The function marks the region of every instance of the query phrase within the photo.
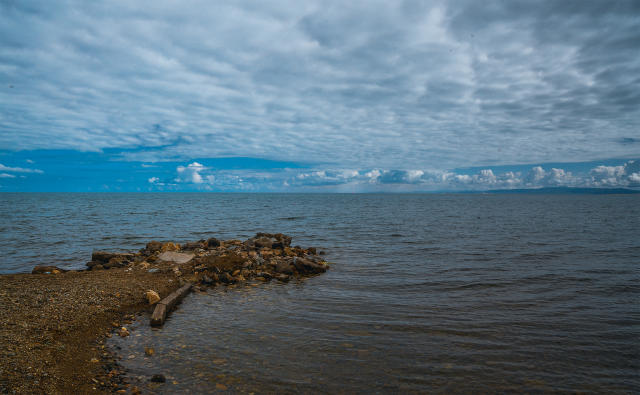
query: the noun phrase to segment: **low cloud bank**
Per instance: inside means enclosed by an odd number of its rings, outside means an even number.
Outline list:
[[[554,187],[617,187],[640,188],[640,160],[630,160],[622,165],[616,166],[596,166],[586,171],[573,173],[562,168],[535,166],[526,171],[513,171],[497,172],[489,168],[469,173],[449,171],[412,169],[408,170],[386,169],[315,169],[303,171],[290,169],[279,169],[272,171],[230,170],[216,170],[195,162],[177,167],[175,177],[162,183],[159,177],[150,177],[149,182],[152,186],[159,187],[170,185],[174,187],[189,186],[205,190],[257,190],[290,191],[301,190],[352,191],[425,191],[450,190],[454,191]]]

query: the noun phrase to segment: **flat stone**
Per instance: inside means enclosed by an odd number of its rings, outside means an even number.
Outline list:
[[[171,262],[180,264],[187,263],[196,256],[192,253],[183,253],[171,251],[167,251],[162,253],[158,257],[158,261]]]

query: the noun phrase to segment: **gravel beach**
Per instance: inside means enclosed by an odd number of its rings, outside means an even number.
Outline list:
[[[135,313],[153,308],[146,302],[144,290],[155,289],[163,298],[180,286],[173,274],[162,273],[132,272],[122,268],[105,271],[84,271],[55,274],[16,274],[0,276],[0,349],[0,393],[109,393],[125,390],[113,355],[104,349],[103,340],[113,329],[128,325]]]

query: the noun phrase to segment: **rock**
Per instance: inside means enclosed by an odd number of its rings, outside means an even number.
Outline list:
[[[105,263],[109,262],[110,259],[115,257],[118,255],[115,253],[108,252],[102,251],[93,251],[91,260],[94,261]]]
[[[160,251],[162,248],[162,243],[157,241],[152,241],[146,244],[146,251],[150,253],[152,253]]]
[[[269,279],[273,278],[273,277],[270,273],[266,272],[257,272],[256,275],[263,278],[268,280]]]
[[[59,267],[53,266],[37,265],[39,266],[35,266],[32,270],[32,274],[50,274],[57,270],[59,272],[66,272],[66,270],[58,268]]]
[[[131,394],[134,395],[141,395],[142,393],[142,392],[139,387],[135,386],[133,386],[131,390]]]
[[[307,249],[307,253],[312,255],[316,255],[316,248],[314,247],[310,247]]]
[[[273,242],[274,242],[271,238],[265,237],[259,237],[261,238],[256,238],[254,241],[255,246],[258,248],[272,248]]]
[[[268,248],[264,248],[260,250],[260,253],[263,259],[267,259],[271,258],[274,254],[274,251]]]
[[[121,257],[117,256],[112,258],[105,264],[103,264],[104,268],[109,269],[114,268],[118,268],[126,266],[129,263]]]
[[[206,275],[204,275],[201,282],[206,285],[210,285],[214,283],[213,279]]]
[[[276,265],[275,270],[277,273],[286,274],[293,274],[293,268],[291,264],[287,262],[283,261],[279,261]]]
[[[54,269],[51,273],[55,275],[63,273],[59,270],[57,269],[56,269]]]
[[[99,264],[97,265],[96,265],[92,267],[91,268],[92,271],[99,270],[103,270],[105,269],[103,265]]]
[[[103,264],[99,261],[91,261],[86,263],[86,266],[91,269],[92,268],[97,265]]]
[[[327,269],[326,265],[320,264],[304,258],[296,257],[293,260],[293,264],[299,272],[306,273],[324,273]]]
[[[153,348],[149,347],[145,347],[144,349],[145,351],[145,355],[149,356],[153,356],[155,352]]]
[[[134,254],[128,253],[116,253],[101,251],[93,251],[91,260],[104,264],[109,262],[114,258],[118,259],[120,262],[134,260]]]
[[[285,274],[277,274],[274,278],[278,280],[279,281],[284,282],[288,282],[290,280],[290,276],[289,276]]]
[[[231,252],[225,255],[212,255],[206,256],[199,258],[198,262],[206,266],[209,270],[214,271],[232,271],[241,268],[244,262],[244,258],[240,255],[234,252]]]
[[[156,291],[152,290],[147,290],[145,294],[149,305],[153,305],[158,302],[160,301],[160,297],[158,293]]]
[[[180,264],[187,263],[196,256],[192,253],[183,253],[170,251],[166,251],[161,253],[158,257],[158,261],[165,262],[171,262]]]
[[[188,242],[183,245],[182,248],[183,251],[190,250],[196,250],[194,249],[204,248],[204,244],[200,242]]]
[[[129,332],[126,327],[121,327],[118,332],[119,336],[124,337],[129,336],[130,333]]]
[[[168,242],[163,244],[162,245],[161,250],[162,252],[171,251],[178,251],[180,250],[180,246],[178,243]]]
[[[160,374],[154,374],[151,379],[150,381],[152,382],[159,383],[165,383],[166,381],[166,379],[164,375]]]
[[[207,240],[206,243],[209,249],[210,248],[215,248],[220,246],[221,244],[219,240],[213,237]]]
[[[233,277],[228,273],[226,272],[224,272],[219,275],[220,281],[221,281],[228,284],[231,283],[235,282],[234,281]]]

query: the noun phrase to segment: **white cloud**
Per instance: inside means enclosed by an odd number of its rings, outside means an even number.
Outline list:
[[[193,162],[187,166],[178,166],[177,169],[178,176],[176,179],[177,182],[185,182],[197,184],[200,184],[204,182],[201,174],[199,173],[207,169],[201,164],[197,162]]]
[[[156,183],[160,180],[159,179],[158,177],[152,177],[148,179],[148,182],[152,184],[155,183]]]
[[[15,167],[8,167],[2,164],[0,164],[0,171],[12,172],[23,173],[33,173],[42,174],[43,172],[44,171],[38,169],[34,169]]]
[[[602,165],[596,167],[590,171],[591,178],[591,182],[594,186],[605,187],[628,186],[639,186],[640,182],[640,161],[636,160],[631,160],[620,166],[606,166]]]
[[[4,173],[0,173],[0,178],[14,178],[17,176],[10,174]]]

